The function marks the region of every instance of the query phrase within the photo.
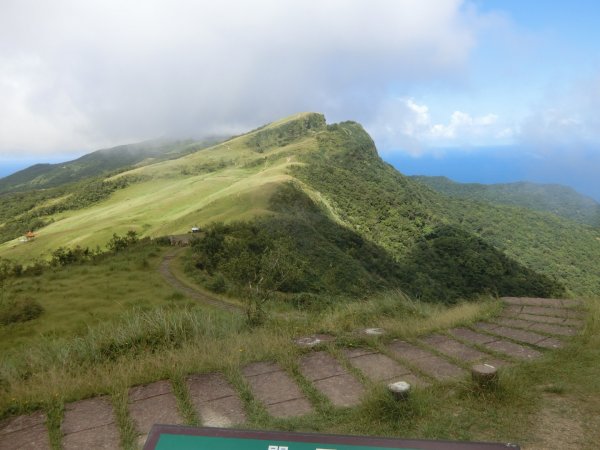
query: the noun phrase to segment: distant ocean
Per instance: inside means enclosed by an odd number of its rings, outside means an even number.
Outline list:
[[[405,175],[445,176],[454,181],[465,183],[481,183],[485,184],[524,181],[549,184],[559,184],[571,187],[580,193],[588,196],[600,202],[600,182],[597,177],[600,172],[600,150],[594,149],[575,154],[567,152],[563,154],[550,156],[535,154],[519,147],[481,148],[470,152],[449,150],[437,156],[427,154],[419,157],[410,156],[405,153],[386,152],[382,154],[383,159]]]
[[[24,168],[28,167],[33,164],[30,162],[18,162],[4,161],[0,160],[0,178],[4,177]]]

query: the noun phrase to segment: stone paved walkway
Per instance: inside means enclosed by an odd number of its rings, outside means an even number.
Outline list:
[[[231,427],[237,424],[241,424],[246,421],[246,417],[242,403],[235,390],[227,381],[223,375],[218,373],[208,373],[210,374],[192,375],[186,379],[186,384],[190,393],[190,397],[197,413],[203,426],[216,427]]]
[[[386,345],[383,354],[371,348],[343,348],[340,360],[322,347],[312,350],[312,346],[335,340],[330,336],[300,338],[295,342],[307,352],[297,362],[301,375],[335,407],[351,407],[359,404],[367,386],[345,367],[352,367],[372,383],[386,383],[403,380],[418,387],[441,381],[446,382],[465,377],[473,363],[487,363],[499,367],[537,358],[545,352],[562,347],[568,337],[577,334],[584,324],[584,314],[579,308],[581,303],[571,300],[527,298],[503,298],[507,306],[495,320],[476,323],[468,327],[458,327],[424,337],[412,342],[393,340]],[[120,447],[120,437],[111,400],[105,396],[66,404],[61,429],[64,450],[79,448],[110,449]],[[241,368],[244,379],[255,399],[263,404],[269,414],[278,418],[294,417],[312,413],[314,408],[294,378],[274,362],[256,362]],[[228,427],[245,423],[248,419],[238,391],[219,373],[189,375],[185,382],[191,402],[204,426]],[[128,397],[128,414],[138,433],[140,447],[153,423],[182,424],[183,419],[169,381],[163,380],[143,386],[131,387]],[[45,413],[36,413],[6,419],[0,422],[0,450],[17,449],[50,449]],[[385,340],[385,333],[374,335]]]

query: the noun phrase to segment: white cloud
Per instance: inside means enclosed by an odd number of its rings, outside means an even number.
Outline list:
[[[383,101],[368,128],[384,152],[402,151],[417,155],[427,151],[435,151],[439,147],[486,145],[492,144],[503,143],[513,137],[513,129],[501,123],[497,114],[488,114],[481,116],[474,116],[462,111],[453,111],[447,123],[434,123],[430,116],[430,108],[426,105],[420,105],[410,98],[397,98]]]
[[[345,0],[305,1],[219,1],[149,0],[144,2],[120,0],[77,1],[3,0],[0,9],[0,155],[21,151],[42,152],[86,148],[167,134],[188,135],[216,132],[236,132],[300,110],[323,110],[332,120],[369,118],[391,85],[407,87],[455,77],[464,71],[479,28],[477,13],[458,0],[375,0],[370,2]],[[416,112],[415,134],[428,111]]]

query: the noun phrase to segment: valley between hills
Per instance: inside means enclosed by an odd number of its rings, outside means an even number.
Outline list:
[[[595,205],[567,192],[560,211],[550,199],[555,192],[510,187],[491,192],[477,187],[457,187],[442,181],[406,177],[381,159],[369,134],[356,122],[328,124],[320,113],[300,113],[236,137],[205,142],[141,145],[121,165],[100,163],[102,153],[88,155],[85,163],[64,163],[65,177],[58,167],[40,167],[7,177],[0,184],[0,418],[0,445],[9,432],[24,436],[37,426],[41,446],[76,448],[100,438],[88,430],[104,426],[111,447],[137,448],[147,432],[144,420],[159,420],[142,404],[162,395],[170,418],[186,424],[242,425],[251,428],[525,443],[525,448],[546,448],[538,421],[563,423],[568,431],[557,437],[567,448],[592,448],[598,437],[597,419],[600,415],[600,271],[600,238]],[[493,391],[479,391],[467,377],[470,364],[486,360],[500,368],[500,383]],[[237,418],[210,422],[224,410],[200,393],[214,382],[236,406]],[[400,405],[391,399],[381,383],[401,377],[416,387],[410,401]],[[267,398],[260,385],[269,374],[297,394],[284,400]],[[315,373],[317,365],[333,371],[338,382],[335,396]],[[110,419],[92,426],[79,422],[88,407]],[[7,430],[16,418],[27,417],[31,426]],[[298,345],[298,338],[320,337],[314,347]],[[355,392],[341,402],[339,389]],[[293,414],[282,404],[294,401]],[[172,242],[187,244],[173,249]]]

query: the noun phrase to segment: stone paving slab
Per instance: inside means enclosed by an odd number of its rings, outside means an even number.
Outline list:
[[[578,330],[574,328],[566,327],[557,325],[541,323],[535,323],[528,329],[543,332],[549,334],[561,336],[573,336],[577,334]]]
[[[522,313],[518,315],[517,314],[516,318],[535,322],[547,323],[575,327],[581,327],[584,325],[584,321],[579,319],[565,318],[556,317],[548,316],[544,316]]]
[[[496,338],[486,334],[476,332],[466,328],[461,327],[448,330],[450,334],[460,339],[476,344],[483,344],[491,342],[497,339]]]
[[[178,410],[176,398],[173,394],[169,381],[164,380],[146,385],[134,387],[129,390],[129,397],[128,410],[137,431],[140,436],[139,441],[142,444],[145,440],[146,436],[154,424],[169,424],[178,425],[183,424],[183,420]]]
[[[411,374],[410,370],[387,356],[380,353],[375,353],[356,356],[354,357],[350,356],[352,353],[345,351],[344,354],[349,360],[350,364],[361,371],[370,379],[375,382],[388,381],[404,375]]]
[[[541,353],[533,349],[508,341],[501,339],[494,341],[482,345],[488,349],[514,357],[519,359],[530,360],[541,356]]]
[[[550,349],[555,349],[562,348],[565,344],[560,340],[556,338],[552,337],[549,337],[535,344],[536,346],[545,348]]]
[[[246,421],[246,417],[242,403],[237,393],[227,381],[223,375],[219,373],[211,373],[209,374],[193,375],[186,378],[186,382],[190,395],[191,401],[200,419],[203,426],[214,427],[230,427],[237,424],[241,424]]]
[[[580,319],[584,316],[583,312],[571,309],[559,308],[551,308],[543,306],[523,306],[511,305],[505,310],[519,314],[532,314],[538,316],[544,316],[559,317],[573,319]]]
[[[332,404],[338,407],[349,407],[357,405],[361,400],[362,396],[364,393],[364,388],[361,383],[356,380],[350,373],[346,373],[327,378],[317,380],[313,382],[316,388],[330,400]]]
[[[461,368],[440,357],[404,341],[397,340],[388,345],[388,348],[398,357],[405,359],[431,377],[441,381],[460,377],[464,375],[465,371]]]
[[[46,416],[43,412],[39,411],[28,415],[24,415],[11,418],[0,421],[0,450],[49,450],[50,446],[48,432],[46,426]]]
[[[300,361],[300,370],[306,379],[314,381],[347,373],[346,371],[338,361],[326,352],[322,351],[308,354],[303,356]]]
[[[466,345],[456,340],[443,335],[432,335],[422,339],[423,342],[431,346],[440,352],[455,358],[467,362],[471,362],[481,360],[489,356],[482,352]]]
[[[358,404],[364,391],[363,387],[353,376],[348,373],[338,361],[326,352],[315,352],[304,356],[300,362],[300,370],[304,376],[314,384],[316,388],[328,398],[334,406],[347,407]]]
[[[527,329],[532,325],[533,322],[513,317],[508,318],[506,317],[501,317],[496,319],[495,319],[493,323],[505,326],[520,328]]]
[[[497,335],[518,341],[534,345],[546,339],[548,337],[543,335],[529,331],[501,326],[492,330],[491,332]]]
[[[499,327],[502,325],[492,323],[484,322],[479,322],[472,325],[474,326],[472,327],[489,332],[494,332],[492,331]]]
[[[282,418],[303,415],[312,412],[312,407],[308,401],[303,395],[296,383],[275,363],[254,363],[245,367],[242,371],[248,382],[254,395],[265,405],[268,412],[273,416]]]
[[[79,401],[72,403],[66,405],[63,421],[61,425],[61,430],[63,435],[62,444],[64,450],[87,448],[102,449],[110,449],[119,448],[120,444],[120,437],[112,405],[109,397],[103,396]]]
[[[351,348],[349,349],[344,349],[344,355],[348,358],[352,358],[370,354],[374,354],[378,353],[377,351],[372,349],[366,348]]]
[[[516,305],[546,306],[547,307],[558,307],[569,308],[581,306],[582,302],[578,300],[566,299],[558,299],[536,298],[528,298],[524,297],[520,298],[510,297],[503,297],[502,300],[506,303]]]

